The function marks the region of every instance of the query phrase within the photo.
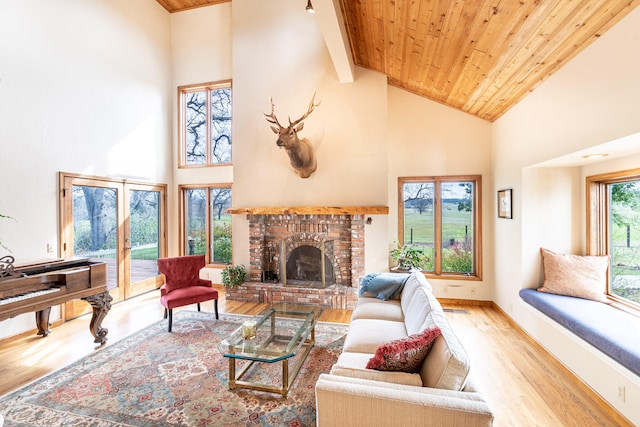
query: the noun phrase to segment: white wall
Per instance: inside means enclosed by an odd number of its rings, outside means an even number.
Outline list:
[[[233,205],[237,207],[387,205],[386,76],[358,68],[355,83],[340,84],[314,15],[308,14],[299,3],[286,0],[274,0],[267,3],[248,0],[234,0],[233,5],[234,163]],[[281,123],[287,123],[288,115],[294,120],[305,112],[315,90],[320,104],[305,121],[300,137],[307,137],[315,148],[318,166],[316,172],[306,179],[299,178],[291,168],[287,154],[276,146],[276,137],[263,115],[270,112],[269,96],[273,98],[276,115]],[[248,264],[248,225],[244,216],[238,214],[234,219],[234,262]],[[375,236],[386,235],[386,221],[377,219],[366,230],[375,243]],[[369,262],[377,262],[386,256],[376,255],[367,242],[366,255]]]
[[[388,251],[398,239],[398,177],[452,175],[482,175],[482,205],[483,281],[431,280],[436,296],[446,298],[458,298],[486,300],[492,300],[493,288],[493,250],[492,223],[495,201],[492,189],[491,150],[491,124],[476,117],[428,100],[394,87],[388,87],[388,160],[389,170],[388,177],[389,233],[386,244]],[[476,293],[472,294],[470,288],[475,288]]]
[[[176,256],[179,252],[179,243],[178,184],[196,184],[233,183],[233,167],[229,165],[206,168],[179,168],[178,133],[178,100],[177,87],[187,85],[229,80],[232,78],[231,48],[232,44],[231,21],[231,2],[211,7],[204,7],[171,14],[172,113],[173,134],[171,147],[173,179],[168,190],[170,202],[168,206],[169,228],[169,256]],[[206,276],[220,284],[219,269],[213,269]]]
[[[637,51],[640,35],[640,9],[636,9],[496,122],[493,127],[494,189],[514,188],[514,220],[495,219],[495,269],[496,277],[495,302],[507,312],[529,333],[634,423],[640,424],[640,408],[630,403],[640,401],[640,379],[596,350],[573,338],[554,323],[523,304],[518,295],[520,288],[537,286],[541,280],[539,247],[543,246],[552,250],[582,253],[585,247],[584,200],[584,179],[587,170],[627,168],[634,160],[619,159],[597,166],[542,169],[534,166],[542,162],[622,138],[640,131],[640,123],[637,119],[637,103],[640,98],[640,57],[628,53]],[[616,397],[618,384],[626,385],[627,397],[625,404]]]
[[[171,93],[169,43],[169,14],[154,1],[102,0],[60,0],[55,2],[24,0],[17,2],[3,1],[0,17],[0,213],[13,217],[16,221],[0,220],[0,237],[18,261],[58,257],[58,197],[57,172],[62,171],[92,175],[134,177],[156,182],[167,182],[171,177],[169,142],[171,111]],[[1,338],[8,335],[7,331],[33,329],[33,313],[2,322]],[[47,252],[47,243],[53,246],[52,252]],[[0,248],[0,256],[7,252]]]
[[[315,19],[296,2],[285,0],[274,0],[268,3],[238,0],[233,5],[234,120],[243,125],[234,127],[234,164],[235,204],[242,207],[261,206],[383,205],[387,203],[386,184],[386,77],[363,69],[357,70],[356,84],[340,84]],[[276,146],[276,138],[262,114],[270,111],[269,97],[273,97],[275,112],[281,123],[287,123],[287,117],[298,118],[305,112],[314,91],[321,103],[305,121],[299,136],[309,138],[316,150],[318,169],[310,178],[302,179],[295,174],[284,151]]]

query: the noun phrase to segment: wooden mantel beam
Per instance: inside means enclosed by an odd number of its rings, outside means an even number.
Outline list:
[[[252,207],[244,208],[236,207],[227,209],[227,213],[234,214],[269,215],[292,215],[296,214],[301,215],[344,215],[367,214],[388,214],[389,208],[386,206],[341,206],[321,207]]]

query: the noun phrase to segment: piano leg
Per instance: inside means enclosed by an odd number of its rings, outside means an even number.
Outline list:
[[[82,299],[88,302],[93,307],[93,313],[90,325],[90,330],[95,339],[94,340],[95,343],[104,344],[107,340],[106,336],[108,332],[108,329],[102,327],[101,325],[104,318],[110,309],[111,305],[112,297],[110,296],[108,291],[103,291],[105,292],[83,298]]]
[[[38,329],[37,335],[42,335],[40,336],[46,337],[50,333],[49,326],[49,322],[51,307],[48,307],[44,309],[35,312],[36,321],[36,325]]]

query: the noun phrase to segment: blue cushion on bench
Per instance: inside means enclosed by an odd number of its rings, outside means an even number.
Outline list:
[[[519,293],[522,299],[568,329],[636,374],[640,376],[640,318],[609,305],[585,299],[538,292],[534,289],[522,289]]]

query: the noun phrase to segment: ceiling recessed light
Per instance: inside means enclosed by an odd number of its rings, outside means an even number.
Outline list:
[[[582,158],[587,159],[599,158],[608,156],[608,154],[604,153],[598,153],[596,154],[591,154],[582,156]]]

